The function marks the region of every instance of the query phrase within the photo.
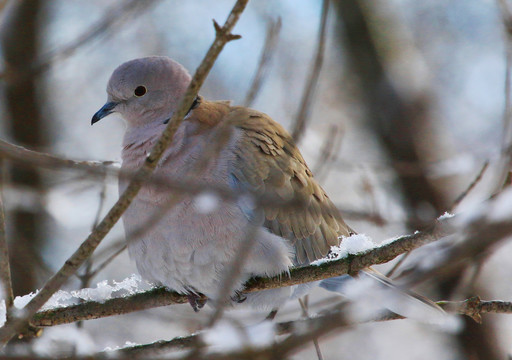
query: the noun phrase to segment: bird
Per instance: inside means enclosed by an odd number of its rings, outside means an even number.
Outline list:
[[[186,295],[195,311],[204,305],[197,300],[200,293],[215,301],[222,277],[238,254],[238,249],[250,225],[255,227],[253,247],[243,263],[240,276],[230,291],[232,299],[240,303],[249,297],[243,294],[243,285],[251,276],[274,276],[288,272],[291,267],[303,266],[326,256],[331,248],[356,232],[344,222],[339,211],[314,177],[291,136],[281,125],[263,112],[240,106],[234,106],[226,101],[209,101],[198,95],[177,130],[170,145],[165,151],[154,172],[155,177],[177,181],[193,174],[194,179],[202,184],[229,188],[234,192],[248,192],[258,196],[269,196],[276,201],[257,208],[251,201],[218,199],[213,209],[203,209],[195,194],[179,194],[179,201],[169,209],[165,209],[165,204],[178,196],[168,189],[151,183],[145,183],[122,217],[126,234],[128,251],[142,277],[149,281]],[[120,115],[126,124],[121,153],[122,160],[121,171],[134,172],[141,166],[177,108],[191,81],[191,76],[182,65],[166,56],[151,56],[127,61],[116,68],[109,79],[107,87],[107,103],[92,116],[91,125],[114,112]],[[217,142],[220,127],[227,132],[228,137],[217,152],[209,153],[212,143]],[[297,198],[301,206],[281,207],[275,205]],[[193,173],[203,157],[208,157],[208,162],[202,171]],[[122,176],[119,181],[120,194],[126,189],[129,180]],[[160,217],[144,231],[137,232],[156,216]]]

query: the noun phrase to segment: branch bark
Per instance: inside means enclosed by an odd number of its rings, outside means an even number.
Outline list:
[[[403,253],[417,248],[451,234],[453,230],[447,221],[443,220],[427,231],[419,232],[415,234],[401,237],[387,244],[365,252],[334,261],[327,262],[319,266],[313,265],[291,269],[289,277],[280,277],[266,278],[256,277],[249,280],[246,284],[244,292],[249,293],[264,290],[296,285],[347,274],[353,274],[372,265],[386,263]],[[31,324],[35,326],[51,326],[69,323],[82,320],[94,319],[127,313],[162,306],[187,303],[187,297],[164,288],[156,288],[145,292],[126,297],[111,299],[101,303],[91,301],[67,307],[38,312],[31,320]],[[207,300],[204,296],[201,300]]]

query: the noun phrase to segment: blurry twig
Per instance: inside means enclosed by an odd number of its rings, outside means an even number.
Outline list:
[[[161,0],[147,0],[145,1],[133,0],[123,1],[106,10],[102,18],[90,26],[89,29],[69,43],[48,53],[43,55],[32,64],[30,74],[35,75],[45,70],[56,62],[70,57],[77,49],[102,35],[105,36],[110,31],[114,30],[116,26],[120,26],[124,22],[130,17],[140,16],[142,12],[154,5]],[[0,79],[4,77],[5,73],[0,73]]]
[[[250,107],[253,103],[256,97],[259,92],[268,72],[268,67],[273,56],[277,45],[282,24],[280,16],[276,20],[272,19],[268,20],[266,36],[264,46],[260,58],[257,70],[253,78],[251,85],[242,106]]]
[[[410,228],[416,229],[421,228],[438,216],[447,208],[446,198],[436,190],[428,179],[423,155],[416,141],[419,132],[429,125],[430,96],[427,90],[404,92],[391,81],[393,77],[389,74],[386,60],[391,62],[394,58],[385,58],[382,49],[401,46],[401,40],[391,27],[386,26],[392,24],[393,19],[385,17],[376,8],[378,3],[370,1],[349,1],[337,0],[335,4],[338,12],[340,32],[343,36],[347,56],[351,63],[354,74],[359,83],[361,102],[366,112],[365,116],[368,127],[374,134],[385,152],[394,169],[403,192],[408,215]],[[404,176],[401,164],[414,165],[418,171],[417,176]],[[384,36],[374,36],[385,31]]]
[[[488,313],[499,313],[512,314],[512,302],[498,301],[484,301],[477,297],[473,297],[462,301],[443,301],[437,302],[446,312],[469,316],[478,322],[480,319],[480,315]],[[118,354],[127,355],[131,355],[136,358],[164,353],[173,350],[184,350],[198,344],[204,345],[201,340],[201,332],[187,336],[174,338],[166,341],[163,340],[148,344],[126,347],[107,354],[114,356]],[[331,311],[312,319],[297,320],[277,323],[275,329],[276,335],[285,335],[290,334],[299,329],[309,329],[314,328],[312,325],[319,320],[335,316],[338,320],[341,311]],[[380,321],[389,321],[403,319],[401,316],[389,312],[377,318],[368,320],[365,322]],[[340,327],[355,325],[355,323],[347,321],[338,323]]]
[[[308,295],[306,295],[303,300],[299,298],[298,300],[301,308],[302,310],[302,316],[305,318],[311,318],[309,317],[308,306]],[[323,356],[319,345],[318,338],[314,338],[313,341],[318,360],[323,360]]]
[[[390,270],[386,273],[386,277],[391,277],[399,267],[400,267],[410,254],[412,252],[407,252],[403,254]]]
[[[498,169],[497,179],[493,193],[494,195],[500,192],[505,187],[510,176],[510,170],[512,159],[512,13],[507,1],[508,0],[497,0],[498,7],[500,10],[504,27],[506,59],[505,90],[505,97],[503,117],[503,132],[501,150],[500,165]]]
[[[357,210],[345,209],[338,207],[338,209],[341,213],[344,219],[350,219],[359,221],[363,220],[364,221],[373,223],[378,226],[383,226],[389,223],[389,220],[381,216],[379,213],[375,212],[359,211]]]
[[[486,161],[483,165],[482,167],[475,178],[463,192],[456,198],[448,211],[449,212],[451,213],[466,197],[469,193],[481,180],[483,176],[489,165],[489,161]]]
[[[198,91],[223,48],[227,42],[241,37],[230,33],[245,8],[248,0],[238,0],[231,11],[223,27],[214,22],[216,37],[193,77],[189,86],[183,97],[177,110],[173,115],[168,124],[138,172],[138,176],[130,182],[123,194],[95,229],[80,246],[77,250],[65,263],[62,267],[44,286],[25,307],[23,316],[7,322],[4,327],[0,329],[0,343],[4,345],[25,327],[33,316],[85,261],[92,253],[121,217],[141,188],[145,179],[151,175],[163,153],[172,140],[173,136],[197,95]]]
[[[332,164],[337,158],[339,149],[340,149],[343,138],[344,133],[342,127],[337,125],[331,125],[319,157],[316,162],[312,172],[315,174],[315,178],[321,183],[327,176],[329,172],[332,168]]]
[[[96,161],[83,161],[68,159],[53,155],[28,149],[17,145],[12,144],[0,139],[0,157],[3,157],[28,164],[46,168],[61,168],[78,169],[93,172],[100,175],[104,173],[105,167],[109,167],[115,164],[113,161],[106,161],[102,162]]]
[[[5,303],[8,313],[12,306],[14,297],[11,280],[11,273],[9,259],[8,245],[5,226],[5,218],[3,202],[3,197],[1,193],[3,186],[3,177],[4,161],[0,161],[0,210],[0,299],[5,299]]]
[[[114,252],[106,259],[101,263],[93,270],[91,270],[91,278],[94,277],[108,265],[119,255],[125,250],[126,250],[126,246],[125,244],[122,246]]]
[[[292,131],[292,137],[297,144],[299,142],[305,130],[310,112],[313,98],[317,85],[319,76],[323,62],[326,38],[327,19],[329,8],[329,0],[323,0],[322,5],[322,10],[315,59],[311,69],[305,86],[298,113],[295,119]]]
[[[75,273],[79,279],[81,284],[81,288],[88,288],[92,279],[98,273],[92,271],[93,262],[93,258],[89,257],[86,261],[84,274],[79,275]],[[106,197],[106,186],[107,188],[106,179],[107,175],[105,171],[102,183],[102,188],[100,192],[100,196],[99,203],[95,218],[92,225],[91,232],[97,226],[101,218],[100,216],[104,206]],[[77,324],[78,328],[82,326],[82,322],[78,322]],[[109,257],[107,260],[110,262],[115,257]],[[105,264],[102,268],[107,265]]]

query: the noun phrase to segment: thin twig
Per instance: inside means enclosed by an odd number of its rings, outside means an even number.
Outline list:
[[[12,307],[14,299],[11,278],[11,273],[9,259],[8,245],[5,226],[5,218],[2,193],[3,183],[3,171],[0,171],[0,287],[0,299],[5,299],[6,307],[8,311]],[[5,161],[0,161],[0,170],[3,170]]]
[[[309,75],[301,101],[299,110],[295,120],[292,132],[292,136],[295,142],[299,142],[305,130],[310,113],[312,102],[317,85],[319,76],[323,63],[326,38],[327,20],[329,8],[329,0],[323,0],[322,5],[322,10],[315,59],[311,69]]]
[[[504,88],[505,92],[505,97],[503,117],[503,131],[501,147],[501,153],[500,164],[497,175],[497,180],[495,185],[494,194],[499,193],[506,186],[506,182],[510,169],[510,164],[512,160],[512,12],[506,0],[497,0],[498,6],[500,10],[504,27],[505,38],[506,64],[505,84]]]
[[[215,311],[209,321],[207,326],[211,328],[221,318],[225,306],[229,303],[229,299],[232,293],[231,289],[234,283],[239,279],[243,266],[253,247],[255,242],[254,239],[257,233],[258,227],[250,222],[248,222],[246,229],[245,235],[240,244],[236,252],[236,255],[229,266],[225,269],[221,283],[219,287],[217,302]]]
[[[126,210],[142,186],[144,180],[152,174],[165,150],[171,142],[174,134],[188,111],[200,88],[218,56],[227,42],[241,37],[230,33],[246,6],[248,0],[238,0],[231,11],[223,27],[221,27],[214,21],[216,36],[214,41],[197,70],[177,109],[159,139],[156,143],[139,171],[137,178],[132,180],[125,191],[96,228],[80,246],[78,250],[69,258],[58,272],[48,281],[37,295],[26,305],[22,316],[7,323],[0,331],[0,342],[3,346],[15,335],[25,327],[31,318],[85,261],[92,253]]]
[[[343,130],[341,126],[335,125],[331,125],[327,134],[326,139],[323,146],[319,157],[316,161],[315,166],[313,166],[313,172],[315,175],[315,177],[320,183],[324,181],[328,174],[333,168],[331,165],[336,159],[338,155],[339,150],[341,146],[343,137]]]
[[[308,297],[308,295],[306,295],[303,300],[299,298],[298,301],[302,310],[303,317],[308,318],[309,318],[308,305],[307,301]],[[314,338],[313,341],[313,345],[314,345],[318,360],[323,360],[323,356],[319,345],[318,338]]]
[[[33,63],[26,75],[36,75],[46,70],[52,65],[71,56],[81,47],[95,39],[107,35],[117,27],[127,21],[129,17],[141,16],[140,15],[161,0],[148,0],[144,1],[134,0],[128,0],[107,9],[102,17],[88,28],[85,32],[78,36],[73,41],[43,55]],[[4,78],[4,73],[0,73],[0,79]]]
[[[483,176],[489,165],[489,161],[485,161],[482,167],[475,178],[469,185],[454,201],[451,207],[450,208],[449,212],[452,212],[467,196],[471,191],[481,180]]]
[[[412,252],[407,252],[403,254],[390,270],[386,273],[386,277],[391,277],[396,271],[403,263],[407,258],[410,254]]]
[[[475,320],[480,321],[480,315],[488,313],[495,313],[512,314],[512,302],[498,301],[484,301],[477,297],[473,297],[462,301],[440,301],[436,303],[446,311],[452,313],[469,316]],[[162,340],[148,344],[131,346],[112,352],[107,353],[113,356],[118,354],[131,355],[138,357],[164,353],[173,350],[186,350],[201,342],[201,332],[187,336],[174,338],[166,341]],[[325,314],[312,319],[304,319],[277,323],[275,327],[276,335],[287,335],[299,329],[310,328],[310,325],[324,318],[334,316],[338,317],[339,311],[329,311]],[[386,314],[382,315],[377,318],[364,321],[365,322],[378,322],[404,319],[403,317],[393,313],[389,312]],[[345,324],[340,324],[340,326],[346,326],[354,324],[352,321]]]
[[[280,16],[276,20],[272,19],[268,19],[267,30],[264,45],[260,58],[257,70],[253,78],[251,85],[242,106],[250,107],[253,103],[260,90],[268,72],[268,68],[273,55],[274,55],[282,24]]]

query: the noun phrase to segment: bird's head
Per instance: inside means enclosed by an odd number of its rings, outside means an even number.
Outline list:
[[[162,122],[171,117],[177,107],[191,80],[189,73],[182,65],[167,57],[161,56],[152,56],[129,61],[119,66],[113,73],[109,81],[107,88],[108,99],[106,104],[92,117],[91,124],[95,123],[113,112],[119,113],[129,126],[137,127],[156,122]]]

